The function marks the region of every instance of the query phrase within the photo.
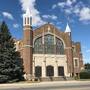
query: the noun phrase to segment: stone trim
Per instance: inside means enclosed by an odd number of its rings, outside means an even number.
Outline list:
[[[34,47],[31,45],[24,45],[24,47]]]
[[[72,47],[65,47],[65,49],[72,49]]]
[[[26,28],[26,27],[22,30],[32,30],[30,27]]]
[[[64,68],[64,72],[65,76],[68,76],[67,68],[67,64],[66,60],[67,62],[66,55],[56,55],[58,56],[54,55],[42,55],[36,54],[38,55],[34,54],[33,55],[33,65],[34,63],[33,68],[33,75],[35,71],[34,72],[35,66],[41,66],[42,68],[42,77],[47,77],[46,74],[46,68],[48,65],[52,65],[54,68],[54,76],[52,77],[58,77],[58,66],[63,66]],[[50,60],[51,60],[51,61],[50,62]]]

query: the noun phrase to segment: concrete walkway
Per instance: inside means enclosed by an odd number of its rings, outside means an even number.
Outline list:
[[[0,84],[0,90],[5,89],[9,88],[7,89],[13,88],[18,89],[19,88],[23,88],[34,87],[38,86],[36,87],[40,86],[38,87],[42,86],[53,85],[62,85],[60,86],[65,85],[70,85],[68,84],[72,85],[70,84],[74,83],[78,85],[79,84],[84,84],[86,82],[86,83],[90,83],[90,81],[54,81],[52,82],[34,82],[36,83],[26,82],[15,83],[9,84],[11,83],[7,84]]]

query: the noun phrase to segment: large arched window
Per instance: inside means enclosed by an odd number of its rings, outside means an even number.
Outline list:
[[[64,46],[62,40],[61,40],[58,38],[56,38],[56,54],[64,54]]]
[[[54,42],[54,35],[48,34],[44,36],[44,44],[42,44],[42,36],[36,39],[34,43],[34,53],[37,54],[44,54],[42,53],[47,54],[64,54],[64,45],[61,39],[57,38],[56,36],[55,40],[56,39]],[[53,43],[56,42],[55,44]]]
[[[47,34],[46,36],[45,34],[44,41],[44,46],[45,54],[53,54],[54,52],[54,36],[49,34]]]
[[[38,54],[42,54],[43,52],[42,39],[42,37],[40,37],[36,39],[34,43],[34,53]]]

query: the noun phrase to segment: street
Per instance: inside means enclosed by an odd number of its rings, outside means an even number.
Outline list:
[[[14,84],[6,84],[8,85],[4,84],[0,85],[0,90],[90,90],[90,81],[56,81],[58,82],[54,81],[56,82],[47,82],[33,83],[22,83],[16,84],[18,83]]]

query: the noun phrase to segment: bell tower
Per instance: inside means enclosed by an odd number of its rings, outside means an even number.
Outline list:
[[[32,78],[32,66],[33,54],[33,50],[32,52],[33,48],[33,36],[32,23],[32,18],[31,14],[29,10],[29,9],[28,7],[25,14],[23,14],[23,26],[24,36],[23,40],[24,44],[23,49],[23,61],[24,65],[25,79],[27,80],[31,80]]]

